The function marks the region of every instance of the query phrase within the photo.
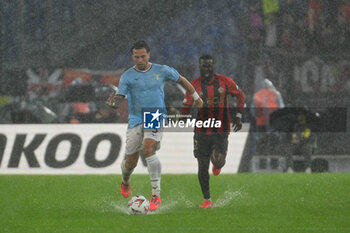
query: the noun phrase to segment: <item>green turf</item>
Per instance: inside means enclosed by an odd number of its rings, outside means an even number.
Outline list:
[[[241,174],[239,175],[222,175],[215,177],[211,176],[211,193],[214,204],[214,208],[204,210],[200,208],[202,198],[196,175],[162,175],[162,205],[159,211],[151,215],[139,216],[131,216],[126,214],[127,199],[122,198],[119,192],[120,175],[44,176],[0,175],[0,232],[134,232],[162,232],[166,233],[175,232],[179,233],[186,232],[215,232],[219,233],[232,232],[350,232],[350,175],[346,174]],[[150,186],[148,176],[144,175],[132,175],[132,195],[141,194],[149,198],[150,194]]]

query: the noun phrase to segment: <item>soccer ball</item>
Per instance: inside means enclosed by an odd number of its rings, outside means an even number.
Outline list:
[[[137,196],[132,197],[128,203],[128,213],[134,215],[138,215],[147,214],[149,210],[149,202],[145,197],[141,195],[137,195]]]

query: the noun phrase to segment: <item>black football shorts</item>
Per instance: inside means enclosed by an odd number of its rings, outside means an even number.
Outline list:
[[[194,158],[206,156],[209,158],[214,150],[222,154],[226,155],[228,146],[228,133],[215,133],[208,135],[204,133],[195,133],[193,142],[194,142]]]

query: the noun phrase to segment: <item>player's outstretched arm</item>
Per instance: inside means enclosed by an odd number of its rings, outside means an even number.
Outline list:
[[[180,77],[178,81],[178,83],[188,91],[192,96],[195,102],[194,103],[197,108],[202,108],[203,106],[203,101],[198,94],[195,89],[189,81],[184,77],[180,75]]]
[[[106,105],[114,109],[117,109],[122,101],[124,100],[125,96],[121,95],[116,95],[113,93],[111,93],[108,98],[106,102]]]

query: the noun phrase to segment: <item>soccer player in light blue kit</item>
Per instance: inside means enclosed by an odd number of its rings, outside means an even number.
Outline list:
[[[164,83],[168,80],[176,82],[183,86],[193,97],[195,101],[194,105],[199,108],[203,107],[203,102],[189,81],[178,73],[175,69],[165,65],[153,64],[149,62],[150,56],[150,49],[145,41],[138,41],[131,47],[131,54],[135,65],[123,73],[119,85],[119,89],[117,94],[111,94],[105,104],[116,109],[127,95],[129,112],[128,123],[128,129],[126,135],[126,155],[121,165],[122,175],[122,179],[120,191],[126,199],[130,194],[130,177],[138,162],[140,152],[142,149],[146,161],[152,187],[152,196],[150,200],[150,210],[153,211],[157,209],[161,203],[160,194],[161,166],[160,162],[155,152],[160,148],[160,143],[162,136],[162,130],[157,130],[147,131],[143,129],[143,110],[149,108],[165,109],[164,94]],[[156,114],[152,117],[158,117]]]

